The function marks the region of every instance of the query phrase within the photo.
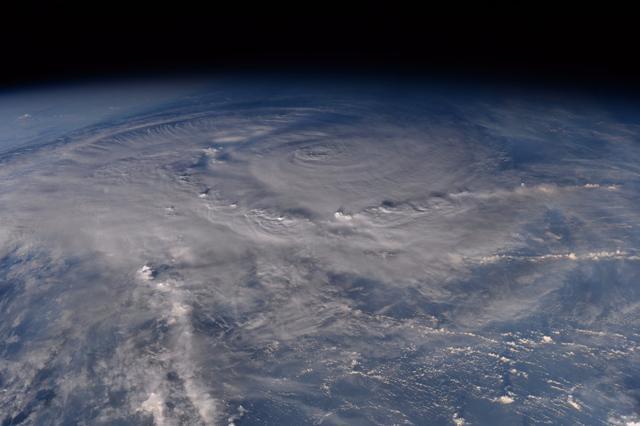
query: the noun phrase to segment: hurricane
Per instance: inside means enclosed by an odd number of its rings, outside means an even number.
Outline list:
[[[0,358],[0,418],[6,426],[19,424],[152,425],[252,425],[599,424],[640,424],[640,111],[615,99],[443,84],[244,77],[144,84],[110,83],[0,94]]]

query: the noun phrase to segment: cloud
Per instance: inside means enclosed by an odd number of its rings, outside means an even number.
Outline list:
[[[636,193],[637,149],[619,127],[598,126],[598,139],[587,152],[571,138],[586,138],[599,112],[574,113],[499,106],[473,111],[442,98],[442,113],[432,111],[418,97],[395,101],[314,92],[312,100],[287,95],[280,99],[202,97],[194,104],[180,102],[65,134],[65,140],[3,157],[0,172],[0,258],[3,354],[0,373],[6,390],[0,398],[0,411],[17,415],[45,384],[61,391],[50,403],[51,413],[64,413],[66,400],[83,408],[96,401],[109,401],[95,409],[105,422],[153,418],[156,424],[238,422],[251,416],[286,423],[361,420],[368,423],[434,422],[481,423],[488,418],[476,408],[487,402],[507,405],[537,422],[549,421],[549,412],[595,420],[631,408],[623,377],[633,372],[635,345],[625,326],[636,324],[637,295],[629,277],[637,276]],[[517,149],[538,146],[543,156],[528,162]],[[34,410],[34,421],[47,418]]]

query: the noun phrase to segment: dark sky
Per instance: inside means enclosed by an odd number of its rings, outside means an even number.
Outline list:
[[[307,72],[408,73],[420,75],[443,74],[476,78],[596,87],[637,88],[640,84],[639,67],[636,58],[638,32],[631,12],[593,10],[587,15],[538,5],[527,10],[489,10],[478,7],[469,10],[463,3],[450,4],[447,8],[401,8],[393,2],[378,6],[299,2],[299,6],[264,4],[257,9],[250,3],[235,2],[232,8],[211,1],[207,7],[181,2],[147,4],[132,2],[86,2],[82,4],[51,2],[45,6],[22,3],[2,17],[1,34],[3,46],[0,84],[11,85],[114,75],[171,73],[184,71],[285,70]]]

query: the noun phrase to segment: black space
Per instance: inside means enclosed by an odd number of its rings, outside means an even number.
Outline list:
[[[264,4],[258,8],[250,3],[235,3],[233,8],[212,3],[197,6],[186,3],[118,3],[102,1],[82,4],[48,2],[45,6],[21,2],[17,11],[6,11],[0,30],[3,44],[0,84],[7,86],[111,76],[152,75],[180,72],[286,71],[308,73],[338,72],[429,76],[433,75],[497,81],[592,88],[610,88],[620,91],[636,92],[640,86],[640,67],[636,58],[638,36],[633,12],[592,10],[589,16],[539,6],[525,10],[487,10],[477,6],[473,10],[460,3],[451,4],[447,11],[427,6],[401,9],[392,2],[377,7],[370,4],[347,7],[343,4],[307,3],[296,6]]]

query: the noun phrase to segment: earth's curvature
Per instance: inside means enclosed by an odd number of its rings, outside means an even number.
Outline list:
[[[640,110],[616,100],[412,83],[259,80],[250,78],[197,84],[176,82],[40,89],[0,94],[0,420],[3,425],[259,425],[594,424],[635,425],[640,419]]]

